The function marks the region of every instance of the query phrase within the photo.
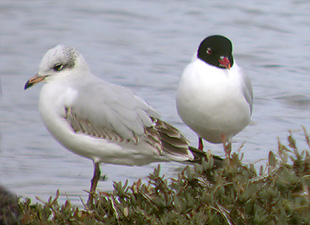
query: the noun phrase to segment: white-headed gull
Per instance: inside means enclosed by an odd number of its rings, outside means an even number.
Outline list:
[[[192,130],[196,132],[199,138],[199,150],[203,149],[202,138],[212,143],[223,143],[226,150],[230,153],[232,137],[244,129],[249,124],[253,105],[253,95],[251,81],[233,59],[232,50],[232,43],[228,38],[218,35],[214,35],[206,38],[201,42],[197,52],[189,65],[185,68],[177,90],[176,102],[178,113],[185,124],[187,124]]]
[[[25,83],[26,89],[41,81],[45,82],[39,97],[39,110],[45,125],[54,138],[67,149],[81,156],[91,159],[94,163],[94,174],[92,179],[90,193],[95,192],[100,174],[99,162],[124,165],[144,165],[152,162],[169,161],[196,161],[194,149],[190,149],[188,141],[178,130],[171,125],[159,119],[159,114],[151,107],[129,89],[103,81],[92,74],[84,58],[75,48],[62,45],[57,45],[46,53],[42,59],[38,74]],[[91,193],[88,201],[91,205],[93,197]]]

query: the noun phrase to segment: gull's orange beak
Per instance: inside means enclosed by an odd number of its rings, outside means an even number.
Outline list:
[[[24,91],[25,90],[40,82],[44,80],[48,75],[42,76],[38,74],[37,75],[27,81],[24,87]]]
[[[228,69],[232,68],[231,67],[231,64],[228,58],[227,57],[223,57],[223,55],[219,61],[220,65],[225,68]]]

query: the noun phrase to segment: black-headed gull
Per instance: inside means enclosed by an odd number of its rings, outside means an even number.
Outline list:
[[[25,89],[44,80],[45,84],[42,88],[39,99],[39,110],[45,125],[54,138],[66,148],[76,154],[91,159],[94,163],[94,174],[92,179],[90,193],[95,192],[100,175],[99,162],[114,164],[127,165],[144,165],[152,162],[167,161],[197,161],[194,149],[190,148],[187,140],[178,130],[171,125],[159,119],[159,114],[151,107],[127,88],[106,82],[93,75],[83,57],[75,48],[62,45],[57,45],[46,53],[42,59],[38,74],[25,83]],[[90,194],[88,203],[92,204],[92,194]]]
[[[178,113],[184,123],[188,125],[192,130],[196,132],[199,138],[199,149],[203,150],[203,145],[202,138],[212,143],[223,143],[226,150],[230,153],[232,137],[244,129],[249,124],[253,105],[253,95],[251,82],[234,60],[232,53],[232,43],[228,38],[218,35],[214,35],[206,38],[201,42],[197,52],[189,65],[185,68],[180,81],[177,92],[176,102]]]

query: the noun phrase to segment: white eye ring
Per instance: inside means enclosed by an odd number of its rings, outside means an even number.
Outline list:
[[[210,55],[211,53],[212,55],[212,49],[211,48],[207,48],[206,53]]]

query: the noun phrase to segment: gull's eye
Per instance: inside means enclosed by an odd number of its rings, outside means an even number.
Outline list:
[[[54,72],[55,71],[59,71],[63,69],[64,65],[60,64],[55,64],[53,67]]]
[[[206,53],[208,54],[212,54],[212,49],[211,48],[207,48]]]

